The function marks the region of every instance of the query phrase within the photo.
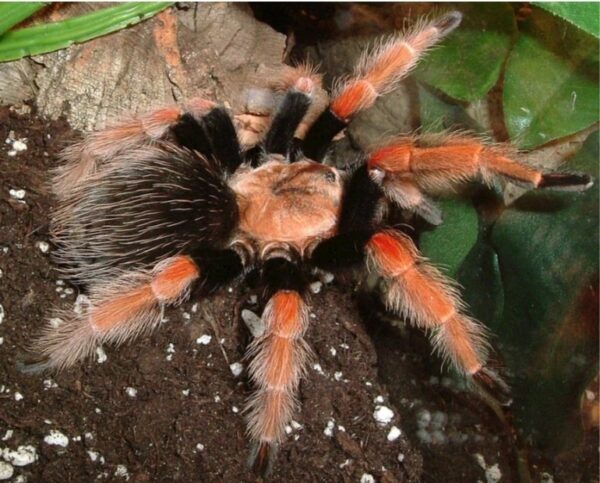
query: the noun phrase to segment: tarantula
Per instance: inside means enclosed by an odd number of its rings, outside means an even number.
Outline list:
[[[194,290],[205,294],[253,271],[262,283],[264,333],[250,342],[248,374],[256,389],[247,406],[248,432],[253,444],[252,465],[260,471],[268,467],[274,449],[283,441],[284,429],[294,412],[296,392],[310,351],[303,339],[309,320],[307,285],[312,269],[334,271],[363,264],[384,280],[384,299],[389,310],[403,316],[430,333],[433,346],[463,374],[493,390],[507,391],[506,383],[486,364],[489,350],[485,328],[468,315],[453,284],[421,256],[410,237],[389,225],[386,207],[395,205],[434,224],[440,224],[442,215],[428,196],[478,178],[488,185],[501,178],[532,188],[556,187],[582,189],[591,183],[587,176],[575,173],[546,173],[525,164],[508,145],[486,143],[474,135],[462,133],[431,140],[424,136],[403,136],[366,154],[355,167],[344,171],[322,163],[332,139],[347,126],[358,112],[373,105],[378,97],[392,90],[415,65],[420,56],[460,24],[461,13],[450,12],[383,43],[364,58],[352,77],[340,83],[328,106],[307,129],[299,129],[310,109],[320,78],[307,67],[298,67],[283,81],[288,88],[259,142],[248,145],[226,109],[203,99],[192,100],[185,108],[170,107],[125,120],[108,129],[94,133],[66,151],[66,163],[58,172],[53,186],[59,202],[52,222],[57,258],[66,277],[89,290],[90,304],[83,314],[62,313],[62,324],[47,329],[34,345],[42,360],[28,370],[63,369],[90,355],[99,343],[122,343],[158,326],[164,306],[179,304]]]

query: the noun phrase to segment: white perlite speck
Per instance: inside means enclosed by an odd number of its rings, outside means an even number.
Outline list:
[[[315,363],[314,365],[313,363],[313,369],[317,372],[322,375],[325,375],[321,365],[319,363]]]
[[[360,483],[375,483],[375,479],[371,474],[365,473],[361,476]]]
[[[314,294],[318,294],[321,291],[322,287],[322,282],[318,281],[311,283],[309,287],[311,292]]]
[[[96,462],[100,458],[100,454],[98,452],[91,450],[87,450],[87,453],[89,457],[92,462]]]
[[[14,469],[12,465],[6,462],[0,461],[0,480],[6,480],[12,477],[14,473]]]
[[[3,321],[5,316],[5,312],[3,307],[0,303],[0,325]]]
[[[64,447],[67,447],[69,443],[69,438],[58,430],[51,430],[49,434],[43,438],[46,444]]]
[[[199,451],[203,451],[205,448],[205,446],[203,444],[199,443],[196,445],[196,449]]]
[[[50,244],[44,241],[41,241],[36,244],[36,245],[41,252],[44,253],[44,254],[49,252],[50,248]]]
[[[167,361],[171,361],[175,352],[175,347],[173,343],[169,343],[166,349],[167,354],[166,359]]]
[[[387,440],[391,442],[392,442],[399,438],[401,434],[401,430],[395,426],[392,426],[387,436]]]
[[[202,345],[207,345],[211,342],[212,338],[212,336],[205,334],[196,339],[196,343]]]
[[[16,401],[20,401],[24,399],[24,396],[19,392],[15,392],[14,394],[14,398]]]
[[[323,432],[327,437],[332,437],[333,435],[333,429],[335,425],[335,421],[330,419],[327,423],[326,427]]]
[[[266,327],[264,321],[256,314],[248,309],[244,309],[241,313],[241,317],[244,322],[254,338],[260,337],[264,334]]]
[[[125,479],[126,481],[129,480],[130,476],[127,467],[124,465],[117,465],[117,467],[114,474],[116,477],[121,477]]]
[[[487,483],[496,483],[500,481],[502,477],[502,474],[499,468],[498,464],[494,464],[486,469],[485,472]]]
[[[230,369],[234,377],[237,377],[241,375],[243,371],[244,367],[240,362],[235,362],[229,365]]]
[[[132,387],[126,387],[125,390],[126,393],[129,397],[134,398],[136,397],[138,392],[137,389],[136,389]]]
[[[26,195],[26,191],[23,189],[10,189],[9,191],[9,195],[13,198],[18,200],[22,200],[24,199]]]
[[[550,474],[546,472],[543,472],[541,475],[541,483],[554,483],[553,475]]]
[[[36,448],[30,445],[26,445],[24,446],[20,446],[15,450],[10,450],[8,447],[0,451],[1,455],[3,459],[15,466],[25,466],[35,462],[38,458],[37,452]]]
[[[6,462],[0,461],[0,480],[6,480],[10,479],[13,475],[14,473],[14,469],[12,465],[10,463]],[[16,482],[20,477],[16,478],[18,479],[12,480]]]
[[[59,387],[58,386],[57,383],[52,379],[47,379],[43,381],[43,385],[45,391],[46,390]]]
[[[473,455],[475,459],[481,468],[485,471],[486,481],[488,483],[497,483],[502,479],[502,474],[499,468],[498,464],[490,465],[492,466],[487,466],[485,459],[481,454],[477,453]]]
[[[12,147],[14,151],[21,152],[27,150],[27,144],[23,141],[26,141],[26,137],[21,139],[16,140],[12,143]]]
[[[4,436],[2,438],[1,437],[2,441],[6,441],[10,439],[13,436],[14,432],[14,431],[10,429],[6,431]]]
[[[96,361],[99,365],[103,363],[107,360],[107,356],[102,346],[98,346],[96,349]]]
[[[377,423],[382,425],[386,425],[390,423],[394,416],[394,414],[392,410],[386,406],[378,405],[375,409],[373,416]]]

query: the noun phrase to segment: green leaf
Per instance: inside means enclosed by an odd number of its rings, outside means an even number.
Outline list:
[[[599,118],[598,61],[598,41],[542,11],[532,14],[531,24],[520,37],[509,57],[505,73],[503,102],[507,128],[511,137],[520,147],[528,149],[577,132],[597,122]]]
[[[0,61],[16,60],[25,56],[45,53],[68,47],[73,44],[82,42],[117,31],[140,22],[152,16],[171,5],[173,2],[150,2],[148,3],[128,3],[58,22],[10,31],[0,37]]]
[[[544,9],[580,28],[586,32],[593,35],[597,38],[600,38],[600,4],[596,2],[532,2],[538,7]]]
[[[7,31],[14,26],[26,19],[45,6],[49,4],[49,2],[7,2],[5,3],[0,3],[0,35]]]
[[[476,210],[470,202],[458,199],[439,202],[444,218],[444,222],[433,230],[422,234],[420,240],[420,248],[423,254],[435,264],[445,270],[449,276],[454,277],[461,264],[476,242],[478,237],[478,216]]]
[[[539,443],[558,449],[575,445],[581,436],[577,408],[582,391],[598,368],[598,247],[599,243],[598,184],[599,134],[594,132],[569,167],[581,169],[597,177],[595,186],[584,193],[539,191],[531,192],[519,199],[515,207],[505,211],[492,228],[492,242],[498,257],[504,292],[504,310],[501,323],[496,326],[496,332],[513,377],[511,382],[515,399],[514,409],[520,426]]]
[[[424,57],[416,71],[417,78],[439,89],[451,97],[467,101],[472,101],[482,98],[496,84],[516,30],[516,26],[512,8],[507,4],[459,4],[457,8],[465,14],[462,24],[441,44]]]
[[[472,117],[468,115],[463,105],[456,102],[453,103],[451,99],[445,98],[433,89],[421,83],[418,83],[420,114],[421,125],[423,132],[431,132],[433,133],[451,129],[463,128],[471,131],[480,132],[485,131]]]

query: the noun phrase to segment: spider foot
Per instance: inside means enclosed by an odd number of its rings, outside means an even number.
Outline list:
[[[593,185],[593,179],[588,175],[583,173],[567,172],[555,172],[553,173],[547,173],[543,174],[542,178],[537,188],[546,188],[573,191],[585,191]]]
[[[493,370],[487,367],[483,367],[472,376],[473,381],[481,388],[491,395],[503,406],[510,406],[512,403],[512,398],[509,387],[503,379]]]
[[[276,443],[263,442],[254,445],[248,461],[248,465],[255,474],[265,477],[271,472],[277,454],[278,446]]]

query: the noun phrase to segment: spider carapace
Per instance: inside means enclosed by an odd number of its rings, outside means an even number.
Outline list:
[[[247,406],[248,433],[254,447],[251,458],[254,467],[263,471],[272,459],[273,449],[281,444],[296,404],[295,395],[310,352],[303,339],[309,318],[307,285],[314,268],[334,272],[351,266],[368,268],[383,280],[383,298],[387,307],[429,333],[434,347],[468,378],[498,393],[507,391],[506,383],[487,365],[488,346],[485,328],[469,316],[453,284],[421,256],[410,238],[389,224],[386,207],[393,205],[436,226],[442,215],[430,197],[477,179],[487,184],[509,180],[529,188],[585,189],[591,182],[585,174],[542,171],[526,164],[517,151],[506,144],[492,144],[465,132],[433,136],[399,136],[365,153],[350,169],[339,170],[321,163],[333,138],[361,111],[373,105],[377,98],[393,89],[426,51],[459,25],[462,14],[451,12],[429,21],[420,21],[413,29],[383,41],[365,57],[352,76],[340,83],[326,108],[315,115],[314,92],[321,78],[304,65],[293,69],[279,83],[286,91],[271,115],[270,126],[249,141],[243,124],[223,107],[198,98],[181,107],[170,107],[125,119],[69,148],[53,183],[59,205],[52,218],[53,235],[63,276],[88,289],[90,304],[82,314],[62,313],[59,327],[48,327],[34,345],[42,361],[27,367],[31,370],[63,369],[90,355],[99,343],[121,343],[158,326],[164,306],[181,303],[194,289],[193,296],[224,286],[252,271],[262,283],[264,333],[250,342],[248,374],[256,389]]]

